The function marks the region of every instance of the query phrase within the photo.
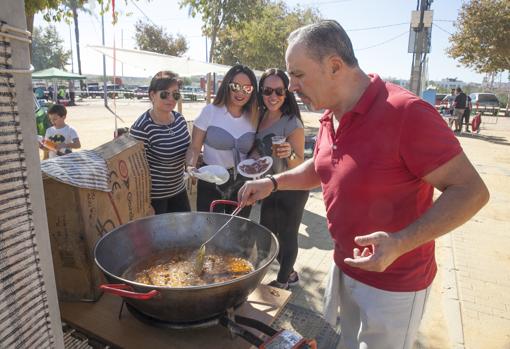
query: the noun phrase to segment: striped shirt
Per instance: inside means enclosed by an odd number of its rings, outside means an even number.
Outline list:
[[[144,142],[146,154],[149,166],[152,182],[151,199],[160,199],[174,196],[186,188],[183,177],[184,171],[185,155],[190,143],[190,137],[185,119],[180,113],[173,111],[175,121],[169,125],[161,125],[154,123],[148,110],[138,118],[130,129],[130,134],[135,138]]]

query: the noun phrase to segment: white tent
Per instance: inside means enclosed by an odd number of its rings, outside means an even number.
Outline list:
[[[207,63],[190,59],[162,54],[146,51],[120,48],[116,48],[115,53],[116,61],[134,67],[145,69],[150,65],[151,71],[170,70],[176,73],[180,76],[186,76],[205,75],[208,73],[218,73],[222,75],[226,73],[232,66],[211,63]],[[114,52],[112,47],[100,46],[87,46],[90,48],[113,59]],[[259,76],[263,72],[255,71],[255,75]]]

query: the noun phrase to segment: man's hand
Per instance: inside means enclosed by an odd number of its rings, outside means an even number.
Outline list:
[[[268,178],[252,181],[248,181],[239,189],[238,194],[238,201],[241,207],[252,205],[257,201],[265,198],[270,195],[273,189],[273,185],[272,181]]]
[[[353,258],[345,258],[344,261],[347,265],[369,271],[382,272],[386,270],[398,257],[403,254],[400,241],[396,235],[380,231],[366,235],[355,237],[354,242],[360,246],[364,246],[363,252],[356,248],[353,249]]]

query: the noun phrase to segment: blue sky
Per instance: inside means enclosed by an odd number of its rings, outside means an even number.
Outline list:
[[[412,55],[407,52],[411,11],[416,9],[417,0],[285,0],[289,7],[299,5],[303,7],[312,5],[318,8],[324,18],[337,20],[347,31],[351,39],[361,67],[366,72],[377,73],[382,76],[409,79]],[[173,34],[180,33],[188,39],[189,49],[185,56],[198,60],[206,60],[206,40],[201,33],[201,18],[190,18],[187,9],[179,9],[178,1],[164,0],[129,2],[116,1],[119,10],[123,13],[115,27],[111,26],[111,16],[105,16],[106,46],[113,46],[114,35],[117,47],[135,48],[134,25],[138,19],[150,19],[152,23],[163,26],[167,32]],[[448,39],[449,33],[455,32],[454,24],[461,6],[462,0],[434,0],[432,7],[434,14],[434,24],[432,32],[432,46],[429,58],[429,79],[438,80],[448,77],[457,78],[466,82],[482,82],[483,76],[461,66],[457,62],[446,55],[445,50],[449,45]],[[79,18],[82,53],[82,73],[102,74],[102,56],[86,48],[86,45],[101,45],[101,20],[99,16],[99,7],[95,6],[96,15],[92,16],[81,13]],[[69,48],[70,35],[75,45],[74,30],[64,23],[56,24],[60,34]],[[124,65],[124,75],[143,75],[134,69]],[[35,19],[35,25],[48,25],[39,14]],[[113,65],[112,61],[107,61],[107,72],[111,75]],[[117,67],[117,75],[120,75],[120,67]]]

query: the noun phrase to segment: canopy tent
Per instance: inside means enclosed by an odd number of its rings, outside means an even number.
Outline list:
[[[32,73],[32,79],[41,80],[51,80],[54,86],[52,99],[56,102],[57,100],[57,92],[56,81],[59,80],[73,81],[76,80],[83,80],[87,78],[83,75],[81,75],[69,72],[53,67],[43,70]],[[74,103],[74,97],[71,96],[71,102]]]
[[[161,70],[170,70],[176,73],[180,76],[185,76],[204,75],[208,73],[214,73],[225,74],[231,67],[231,66],[212,63],[208,63],[190,59],[140,50],[119,48],[115,48],[115,57],[116,61],[122,63],[145,70],[150,67],[151,74]],[[103,46],[87,46],[90,48],[110,58],[114,58],[114,48]],[[263,72],[255,71],[255,75],[259,75]]]
[[[32,78],[37,79],[44,80],[42,79],[51,80],[82,80],[87,78],[85,76],[73,73],[67,72],[63,70],[54,67],[32,73]]]

